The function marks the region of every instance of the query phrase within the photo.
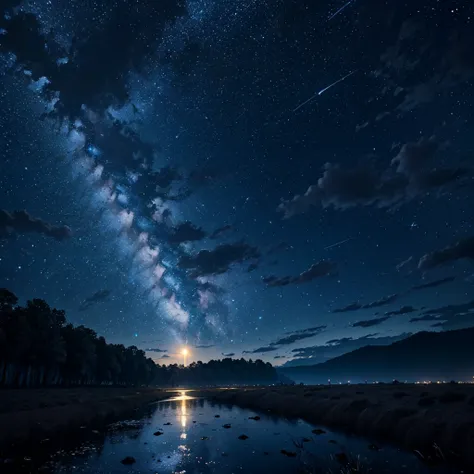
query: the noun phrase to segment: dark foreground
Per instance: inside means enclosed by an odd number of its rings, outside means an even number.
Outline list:
[[[184,393],[149,405],[145,411],[123,421],[109,424],[101,429],[83,428],[84,438],[71,446],[46,443],[40,453],[36,452],[8,462],[6,474],[10,472],[57,474],[76,472],[86,474],[141,473],[180,474],[187,473],[212,474],[234,474],[238,472],[249,474],[312,474],[345,473],[399,474],[404,472],[412,474],[452,474],[460,471],[446,467],[433,471],[412,454],[384,444],[374,444],[366,439],[334,432],[320,426],[316,426],[297,419],[288,420],[282,417],[194,397]]]
[[[111,421],[127,416],[148,403],[168,397],[170,393],[160,390],[142,388],[138,389],[116,388],[107,387],[100,388],[5,390],[0,390],[0,457],[6,458],[18,446],[21,450],[23,444],[30,444],[48,439],[73,435],[75,431],[85,426],[100,426]]]
[[[335,428],[373,439],[389,441],[414,452],[428,464],[459,464],[474,469],[474,384],[386,385],[379,385],[273,387],[220,390],[212,394],[212,400],[265,411],[288,417],[293,417]]]

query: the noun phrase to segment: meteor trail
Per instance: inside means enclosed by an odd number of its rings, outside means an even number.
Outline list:
[[[357,70],[350,73],[332,84],[327,87],[316,93],[304,102],[299,105],[292,111],[293,113],[297,111],[311,101],[316,97],[321,95],[328,90],[339,83],[343,81],[355,73]]]
[[[319,91],[317,95],[321,95],[328,90],[339,83],[343,81],[354,74],[357,70],[348,74],[342,78],[325,88],[320,91]]]
[[[328,18],[328,21],[332,20],[332,19],[340,13],[352,3],[356,0],[351,0],[348,2],[338,10],[332,15]]]
[[[325,247],[324,250],[328,250],[335,247],[339,246],[352,240],[353,240],[353,238],[349,238],[340,242],[338,242],[329,246]]]
[[[315,94],[307,100],[298,106],[293,110],[293,113],[300,109],[301,108],[316,97],[319,94],[317,93]]]

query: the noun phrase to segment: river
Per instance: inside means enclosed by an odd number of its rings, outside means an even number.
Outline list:
[[[71,450],[56,452],[49,461],[41,468],[41,472],[56,474],[67,473],[109,474],[115,473],[204,474],[255,474],[269,473],[276,474],[307,473],[341,473],[341,463],[346,461],[345,455],[360,465],[360,470],[351,472],[382,474],[398,474],[453,473],[461,471],[443,469],[434,471],[421,463],[414,455],[389,446],[375,445],[368,440],[333,432],[323,427],[314,426],[300,420],[288,420],[232,406],[216,405],[204,399],[192,397],[192,392],[181,392],[176,396],[154,404],[144,416],[110,425],[105,433],[91,432],[90,440]]]

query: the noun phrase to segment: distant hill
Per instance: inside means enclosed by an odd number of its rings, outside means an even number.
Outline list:
[[[407,338],[387,346],[367,346],[335,358],[323,363],[311,366],[280,368],[279,372],[295,381],[309,384],[328,383],[329,378],[334,383],[351,381],[351,383],[398,380],[403,381],[442,380],[474,380],[474,328],[440,332],[419,332]]]

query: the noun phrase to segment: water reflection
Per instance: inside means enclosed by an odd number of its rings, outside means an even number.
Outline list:
[[[369,451],[369,441],[334,433],[327,430],[320,435],[312,434],[314,427],[299,420],[290,421],[261,414],[258,420],[252,419],[257,413],[232,406],[215,404],[203,399],[190,396],[185,390],[175,396],[154,405],[154,411],[138,421],[121,423],[122,429],[110,429],[100,440],[97,446],[88,445],[87,449],[58,454],[52,473],[78,472],[91,474],[108,473],[148,473],[175,474],[180,472],[207,474],[230,474],[238,472],[249,474],[267,472],[274,474],[289,474],[299,472],[304,455],[294,457],[281,454],[281,450],[295,453],[298,444],[304,443],[304,448],[318,472],[340,472],[334,462],[334,456],[341,452],[357,455],[378,474],[398,474],[403,471],[412,474],[424,474],[430,472],[411,455],[385,446],[380,452]],[[132,467],[122,466],[121,461],[129,455],[136,460]],[[243,434],[248,438],[240,439]],[[442,469],[439,474],[447,472]]]

